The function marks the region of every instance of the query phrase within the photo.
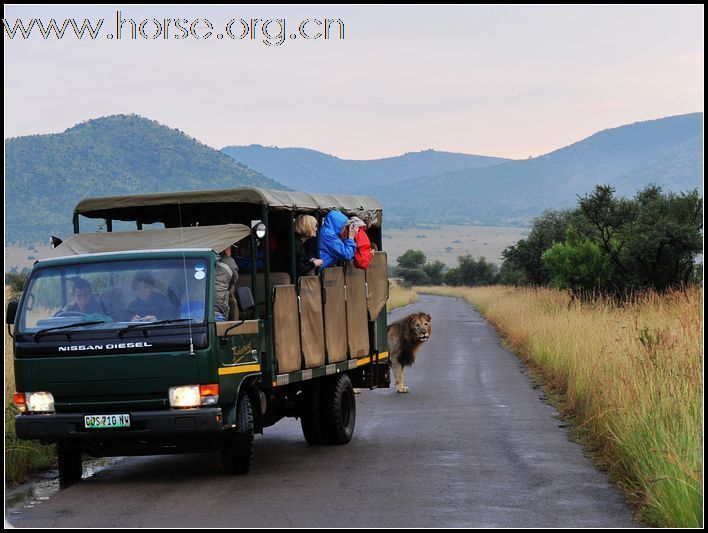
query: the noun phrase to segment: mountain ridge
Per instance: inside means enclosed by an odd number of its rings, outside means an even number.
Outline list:
[[[383,204],[387,226],[419,224],[469,224],[493,226],[526,226],[545,210],[569,207],[597,184],[612,184],[620,195],[629,196],[651,182],[673,193],[702,188],[703,159],[702,112],[633,123],[605,130],[538,157],[520,160],[429,150],[370,160],[350,160],[306,148],[279,148],[251,145],[244,147],[251,155],[244,164],[228,156],[228,147],[217,151],[179,130],[137,115],[115,115],[84,121],[60,133],[6,138],[6,242],[44,242],[50,234],[70,234],[72,208],[82,197],[246,186],[332,193],[364,194],[374,196]],[[260,161],[270,164],[264,166],[253,164]]]
[[[50,234],[70,233],[73,206],[83,197],[162,192],[173,190],[210,189],[246,186],[273,188],[287,188],[178,130],[137,115],[113,115],[81,122],[60,133],[15,137],[5,140],[6,242],[32,243],[46,241]]]

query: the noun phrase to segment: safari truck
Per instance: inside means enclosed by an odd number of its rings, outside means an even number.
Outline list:
[[[246,474],[251,466],[255,435],[285,417],[299,417],[306,442],[312,445],[348,443],[353,435],[356,413],[354,388],[389,387],[386,310],[388,290],[386,254],[381,249],[381,207],[371,197],[300,193],[250,188],[82,199],[74,209],[74,233],[62,242],[57,239],[49,257],[35,262],[19,301],[8,303],[7,323],[13,327],[17,437],[56,443],[61,488],[82,479],[82,454],[97,457],[219,451],[226,473]],[[369,217],[368,237],[379,248],[366,271],[344,264],[326,268],[316,275],[296,277],[294,220],[299,214],[309,214],[320,220],[332,209]],[[227,320],[216,320],[214,283],[219,253],[232,246],[250,251],[250,265],[240,269]],[[146,295],[162,309],[156,317],[134,312],[130,302]],[[94,225],[102,231],[80,232],[80,226]]]

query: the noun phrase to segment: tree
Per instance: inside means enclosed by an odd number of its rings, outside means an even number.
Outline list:
[[[396,259],[399,267],[404,268],[421,269],[426,262],[426,257],[423,251],[410,249]]]
[[[563,242],[568,228],[571,224],[572,219],[578,216],[572,211],[547,211],[542,215],[534,220],[532,227],[527,238],[519,241],[502,252],[503,261],[502,270],[505,274],[506,279],[515,279],[517,284],[538,285],[547,285],[551,279],[551,274],[542,260],[543,253],[557,242]]]
[[[420,285],[424,285],[428,283],[428,275],[423,269],[426,262],[426,256],[422,251],[409,249],[397,259],[398,266],[395,270],[395,274],[403,279],[404,286]]]
[[[615,197],[615,188],[609,185],[598,185],[591,193],[578,198],[578,208],[573,211],[547,212],[535,221],[527,238],[504,250],[500,280],[505,283],[539,285],[551,284],[574,289],[591,289],[619,295],[649,288],[661,290],[689,283],[694,278],[695,258],[702,253],[703,201],[697,190],[680,194],[664,193],[658,185],[648,185],[632,199]]]
[[[570,230],[566,242],[555,244],[545,252],[542,257],[544,263],[552,274],[551,285],[562,288],[569,288],[575,291],[607,291],[610,287],[612,272],[612,266],[608,257],[598,245],[587,238],[578,234],[575,230]]]
[[[631,200],[619,199],[614,198],[615,189],[608,185],[597,185],[593,192],[579,199],[579,211],[583,218],[588,224],[586,233],[599,245],[613,264],[618,274],[623,275],[628,274],[629,270],[623,259],[623,251],[626,244],[625,239],[627,234],[626,229],[630,227],[637,215],[637,207]]]
[[[438,260],[432,263],[426,263],[422,268],[428,278],[428,284],[433,285],[442,285],[444,278],[444,274],[445,264]]]
[[[586,223],[586,236],[598,244],[613,265],[614,292],[626,292],[638,289],[652,288],[662,290],[688,283],[694,268],[695,257],[702,253],[703,201],[697,190],[680,194],[664,193],[658,185],[648,185],[632,199],[615,198],[613,188],[609,186],[597,186],[593,192],[579,200],[579,209]]]
[[[471,286],[490,285],[496,282],[496,277],[498,269],[494,264],[488,263],[484,257],[479,258],[479,260],[475,260],[471,255],[467,255],[458,257],[458,266],[450,270],[445,276],[445,282],[452,285],[466,285]]]

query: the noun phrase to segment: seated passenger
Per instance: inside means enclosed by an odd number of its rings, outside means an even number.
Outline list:
[[[128,308],[132,315],[132,321],[154,321],[175,318],[177,314],[175,307],[165,295],[155,289],[155,281],[152,275],[146,272],[140,272],[135,275],[132,285],[133,290],[137,292],[137,298],[130,303]]]
[[[60,311],[63,312],[78,312],[86,314],[105,313],[104,307],[98,297],[93,294],[91,284],[85,279],[77,277],[72,280],[73,284],[72,291],[72,301]]]
[[[317,227],[317,220],[312,215],[299,215],[295,222],[295,231],[298,237],[295,241],[295,250],[296,272],[297,276],[314,275],[315,269],[322,266],[323,261],[315,256],[312,252],[312,246],[307,246],[314,243],[311,239],[316,237]]]
[[[336,210],[332,210],[326,216],[323,223],[320,234],[320,257],[323,262],[322,267],[324,268],[332,265],[341,260],[348,261],[352,260],[357,248],[354,238],[358,230],[350,225],[345,234],[340,237],[348,220],[344,214]]]
[[[239,242],[236,249],[236,255],[234,259],[239,270],[242,271],[251,270],[252,264],[252,247],[250,238],[246,238]],[[263,268],[264,262],[263,250],[258,249],[256,259],[257,265],[256,265],[259,270]]]
[[[235,283],[238,278],[239,267],[231,256],[231,246],[220,253],[220,257],[216,264],[216,268],[214,276],[215,290],[215,319],[220,321],[228,319],[230,310],[229,297],[234,294]]]

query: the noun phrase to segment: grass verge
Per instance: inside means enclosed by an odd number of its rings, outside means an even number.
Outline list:
[[[463,296],[474,305],[560,400],[562,410],[589,443],[616,483],[629,494],[638,507],[643,520],[660,527],[703,527],[703,337],[702,294],[700,289],[691,289],[663,294],[647,293],[621,305],[602,298],[589,302],[576,301],[566,292],[549,289],[528,289],[495,286],[475,288],[417,288],[419,292]]]

